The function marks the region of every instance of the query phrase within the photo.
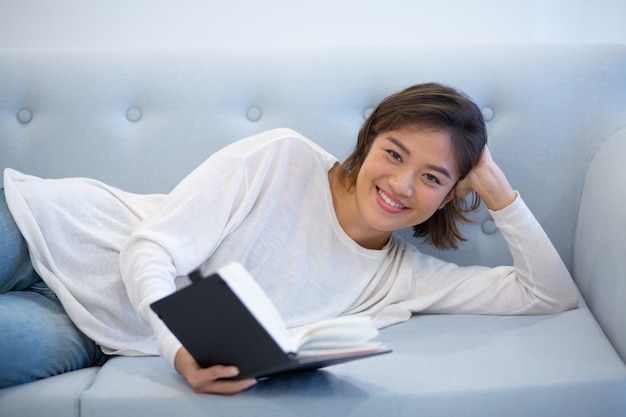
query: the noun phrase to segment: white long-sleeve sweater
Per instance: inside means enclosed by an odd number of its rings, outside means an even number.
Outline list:
[[[381,250],[369,250],[358,245],[341,229],[334,212],[327,174],[337,159],[292,130],[276,129],[236,142],[211,156],[167,195],[134,195],[93,180],[79,178],[55,180],[40,179],[11,170],[5,171],[4,182],[8,205],[28,243],[34,267],[59,298],[72,320],[107,353],[127,355],[162,355],[172,364],[180,344],[150,309],[150,304],[189,283],[185,275],[200,264],[207,273],[235,260],[241,262],[261,284],[290,327],[344,314],[369,314],[380,327],[407,320],[413,312],[504,314],[552,313],[576,306],[578,294],[569,274],[543,230],[519,197],[509,207],[491,214],[509,245],[515,265],[496,268],[457,266],[423,254],[396,236]]]

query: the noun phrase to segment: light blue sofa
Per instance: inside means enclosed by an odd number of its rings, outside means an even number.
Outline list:
[[[614,45],[558,46],[519,45],[376,48],[97,50],[0,50],[0,165],[47,177],[91,176],[134,192],[166,192],[218,147],[259,131],[282,126],[294,128],[342,158],[350,152],[360,125],[372,107],[386,95],[418,82],[436,81],[456,86],[476,99],[489,122],[491,151],[547,231],[574,276],[584,298],[577,309],[556,315],[507,317],[416,315],[410,321],[384,329],[380,337],[395,353],[333,367],[318,372],[262,381],[255,388],[234,397],[196,395],[161,358],[113,358],[101,368],[91,368],[0,391],[0,415],[5,416],[266,416],[583,416],[626,416],[626,78],[626,47]],[[457,263],[494,265],[511,262],[502,239],[485,210],[475,214],[476,223],[464,229],[471,240],[458,250],[438,254]]]

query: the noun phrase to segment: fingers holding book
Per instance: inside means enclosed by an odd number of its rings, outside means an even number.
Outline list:
[[[249,379],[233,380],[229,379],[237,376],[239,371],[236,367],[232,366],[217,365],[206,368],[201,368],[196,361],[185,348],[180,348],[176,355],[175,362],[175,367],[178,372],[183,375],[189,384],[196,393],[208,393],[228,395],[235,394],[245,390],[256,384],[256,379]]]

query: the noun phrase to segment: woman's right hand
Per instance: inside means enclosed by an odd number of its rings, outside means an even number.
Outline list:
[[[232,366],[215,365],[208,368],[201,368],[194,358],[190,354],[184,347],[178,350],[175,359],[175,368],[187,381],[196,393],[202,393],[225,394],[229,395],[238,393],[253,386],[256,382],[256,379],[229,380],[223,378],[231,378],[237,376],[239,371],[236,367]]]
[[[510,204],[517,198],[517,194],[511,186],[506,176],[494,161],[488,148],[485,147],[477,164],[463,180],[459,181],[455,189],[455,196],[462,199],[474,190],[490,210],[495,211],[501,210]]]

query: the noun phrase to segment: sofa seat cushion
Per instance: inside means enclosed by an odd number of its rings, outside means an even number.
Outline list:
[[[116,358],[108,362],[98,374],[94,383],[81,398],[82,415],[101,416],[239,415],[276,416],[402,416],[406,415],[503,416],[558,416],[619,415],[625,411],[626,368],[584,304],[578,309],[557,315],[504,317],[492,316],[457,316],[419,315],[404,323],[383,329],[381,339],[395,350],[392,354],[335,366],[317,372],[263,380],[253,388],[234,397],[194,394],[181,377],[160,358]]]
[[[83,391],[90,386],[100,368],[97,366],[63,374],[50,378],[36,381],[28,384],[7,388],[0,390],[0,415],[10,417],[32,416],[59,417],[80,417],[80,397]]]

